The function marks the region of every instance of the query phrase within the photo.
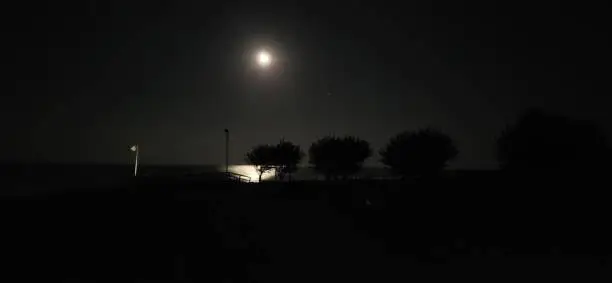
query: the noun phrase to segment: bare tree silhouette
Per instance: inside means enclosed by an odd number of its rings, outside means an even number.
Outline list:
[[[315,170],[325,175],[327,180],[341,176],[346,179],[348,176],[357,172],[361,169],[365,160],[371,155],[372,151],[368,142],[352,136],[340,137],[325,137],[313,143],[309,149],[309,162],[313,165]]]
[[[452,139],[447,135],[437,130],[431,128],[427,128],[416,131],[409,131],[403,132],[391,138],[386,146],[380,150],[381,162],[387,166],[395,173],[404,176],[417,175],[421,176],[426,175],[432,175],[441,171],[447,164],[447,162],[457,157],[458,151]]]

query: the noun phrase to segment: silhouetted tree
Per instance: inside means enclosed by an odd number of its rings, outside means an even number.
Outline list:
[[[416,131],[409,131],[403,132],[391,138],[387,145],[380,151],[381,158],[381,162],[387,166],[394,172],[403,176],[416,175],[432,175],[437,173],[443,169],[447,164],[447,162],[457,157],[458,151],[452,139],[447,135],[435,129],[427,128]]]
[[[345,178],[349,175],[354,174],[362,168],[364,162],[371,154],[371,149],[368,142],[352,136],[347,136],[342,138],[336,137],[325,137],[313,143],[309,150],[309,162],[314,166],[315,170],[325,175],[327,180],[341,176]]]
[[[291,178],[291,174],[297,170],[297,166],[301,161],[304,156],[304,154],[299,145],[296,145],[291,142],[282,140],[275,146],[275,161],[276,171],[282,181],[285,175],[289,175],[289,178]]]
[[[604,133],[591,122],[574,120],[562,116],[550,115],[536,109],[531,109],[522,114],[514,125],[508,126],[502,132],[497,141],[497,156],[502,168],[512,170],[539,172],[554,170],[589,171],[602,167],[610,156],[610,148]]]
[[[259,182],[261,182],[262,176],[264,173],[269,171],[275,168],[277,155],[275,146],[267,145],[259,145],[250,150],[246,155],[246,162],[250,164],[255,165],[257,170],[259,174]]]

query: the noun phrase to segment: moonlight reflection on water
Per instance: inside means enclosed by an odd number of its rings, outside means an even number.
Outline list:
[[[231,173],[238,174],[246,176],[250,178],[250,182],[258,182],[259,178],[259,174],[254,165],[230,165],[229,170]],[[273,178],[275,174],[274,170],[269,170],[271,171],[265,172],[262,176],[262,180],[266,180],[271,179]],[[219,170],[221,171],[221,167]]]

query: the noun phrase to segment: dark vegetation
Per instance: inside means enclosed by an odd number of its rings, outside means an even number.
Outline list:
[[[501,168],[509,171],[540,174],[576,173],[585,174],[594,173],[601,174],[610,168],[611,149],[605,134],[594,124],[588,121],[581,121],[562,116],[548,114],[536,109],[532,109],[524,113],[514,125],[510,125],[503,131],[498,139],[498,156]]]
[[[255,184],[143,178],[120,188],[103,188],[21,198],[4,198],[2,202],[4,245],[2,256],[4,278],[72,279],[108,281],[146,279],[227,282],[300,282],[350,280],[382,280],[467,279],[479,275],[495,280],[531,276],[560,279],[569,274],[584,276],[582,281],[609,275],[611,245],[607,224],[610,211],[603,184],[566,178],[544,183],[518,179],[501,174],[480,172],[425,180],[387,181],[334,181],[266,182]],[[560,190],[562,184],[574,190]]]
[[[314,166],[315,170],[324,175],[326,180],[331,180],[340,178],[347,179],[350,175],[355,173],[361,169],[365,160],[371,156],[372,151],[368,142],[352,136],[344,137],[325,137],[313,143],[309,150],[309,162]]]
[[[267,172],[273,170],[275,166],[275,147],[270,145],[259,145],[254,147],[251,151],[246,154],[246,159],[247,163],[255,166],[259,174],[258,182],[262,182],[262,175]]]
[[[285,175],[291,180],[291,174],[298,170],[297,166],[304,156],[304,154],[299,146],[285,140],[281,140],[277,145],[260,145],[256,146],[250,151],[246,155],[245,159],[247,163],[256,166],[259,176],[259,182],[262,182],[262,175],[268,171],[275,170],[276,176],[278,180],[284,180]]]
[[[610,212],[608,189],[610,182],[604,173],[608,165],[600,156],[609,154],[609,148],[601,132],[588,123],[530,112],[500,135],[498,151],[503,170],[486,172],[443,171],[444,166],[458,153],[451,138],[437,131],[429,130],[402,133],[393,138],[380,152],[384,164],[405,178],[398,180],[358,180],[351,178],[372,151],[368,143],[355,137],[326,137],[312,144],[309,151],[310,162],[328,181],[301,181],[283,182],[280,176],[274,181],[251,184],[205,178],[165,177],[129,177],[130,169],[117,183],[94,187],[84,179],[80,185],[66,189],[64,179],[76,178],[81,173],[69,170],[61,179],[57,170],[2,167],[4,185],[26,179],[35,185],[55,188],[36,195],[4,197],[1,204],[3,240],[2,273],[6,282],[32,279],[85,281],[176,282],[337,282],[442,281],[456,280],[513,282],[537,277],[547,281],[561,279],[585,282],[609,282],[611,274],[612,233],[608,227]],[[271,167],[290,175],[304,155],[297,145],[282,140],[278,145],[257,146],[246,156],[252,164]]]
[[[453,159],[457,156],[458,151],[451,138],[437,130],[428,128],[412,132],[403,132],[392,138],[389,142],[380,152],[381,158],[381,162],[387,166],[393,171],[398,174],[405,177],[414,176],[434,175],[440,173],[446,166],[448,161]]]

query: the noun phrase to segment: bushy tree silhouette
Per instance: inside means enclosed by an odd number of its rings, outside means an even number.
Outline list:
[[[497,141],[497,154],[501,167],[509,170],[534,172],[559,171],[585,172],[600,169],[605,165],[610,156],[610,149],[605,134],[591,122],[575,120],[561,116],[547,114],[537,109],[530,109],[522,114],[514,125],[507,126],[502,132]]]
[[[288,175],[291,180],[291,174],[297,170],[297,166],[301,161],[304,156],[304,153],[301,149],[299,145],[296,145],[288,141],[282,140],[275,146],[275,164],[277,169],[276,171],[280,179],[283,180],[285,175]]]
[[[277,158],[276,151],[276,146],[268,145],[258,145],[251,149],[246,155],[246,162],[250,164],[255,165],[259,175],[259,182],[261,182],[262,176],[265,173],[275,168]]]
[[[442,170],[447,164],[447,162],[457,157],[458,151],[452,139],[447,135],[435,129],[427,128],[416,131],[409,131],[403,132],[391,138],[386,146],[380,150],[381,162],[387,166],[394,172],[403,176],[417,175],[421,176],[435,174]]]
[[[315,170],[325,175],[327,180],[341,176],[341,177],[346,178],[350,175],[355,173],[361,169],[365,160],[370,156],[372,151],[368,142],[352,136],[344,137],[325,137],[313,143],[309,149],[309,162],[313,165]]]

